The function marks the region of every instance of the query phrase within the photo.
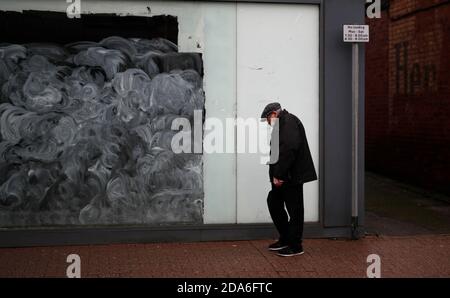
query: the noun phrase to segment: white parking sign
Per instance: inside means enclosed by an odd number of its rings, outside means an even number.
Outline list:
[[[343,36],[344,42],[369,42],[369,26],[367,25],[344,25],[343,30]]]

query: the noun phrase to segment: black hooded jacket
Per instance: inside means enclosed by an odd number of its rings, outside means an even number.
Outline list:
[[[278,159],[271,161],[269,167],[269,174],[271,183],[273,183],[273,176],[290,184],[296,184],[309,182],[317,180],[317,176],[310,151],[307,140],[304,127],[299,118],[283,109],[280,113],[273,131],[274,133],[278,128],[279,136]],[[271,146],[275,146],[274,142],[271,142]],[[274,152],[273,147],[270,152]]]

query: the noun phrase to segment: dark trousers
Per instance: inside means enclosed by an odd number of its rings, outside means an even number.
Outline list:
[[[269,211],[272,219],[280,235],[279,241],[294,248],[298,248],[301,244],[303,235],[304,214],[303,191],[303,184],[293,185],[285,184],[278,188],[277,188],[272,185],[272,190],[269,192],[267,200]]]

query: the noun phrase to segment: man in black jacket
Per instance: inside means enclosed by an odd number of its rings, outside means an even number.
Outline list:
[[[274,155],[276,157],[269,162],[269,175],[272,188],[268,195],[267,201],[270,214],[273,221],[280,235],[279,240],[269,246],[269,250],[278,251],[278,255],[283,256],[291,256],[303,254],[302,240],[303,234],[304,215],[303,192],[303,184],[317,179],[316,173],[307,140],[304,128],[300,120],[296,116],[281,108],[280,103],[272,103],[266,106],[261,116],[262,119],[266,119],[268,123],[274,127],[272,135],[271,146],[271,155],[276,149],[279,153]],[[278,133],[278,142],[274,142],[274,133]],[[274,148],[277,144],[279,148]],[[287,210],[286,214],[285,205]]]

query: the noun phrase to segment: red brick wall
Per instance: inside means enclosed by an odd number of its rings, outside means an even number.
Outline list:
[[[432,0],[391,0],[389,9],[383,11],[381,19],[368,19],[367,23],[371,26],[371,41],[366,47],[366,165],[368,170],[378,172],[397,179],[433,190],[450,194],[450,94],[449,89],[450,57],[450,1]]]

